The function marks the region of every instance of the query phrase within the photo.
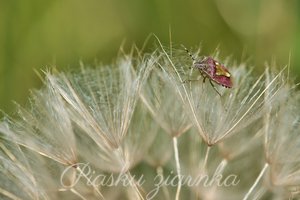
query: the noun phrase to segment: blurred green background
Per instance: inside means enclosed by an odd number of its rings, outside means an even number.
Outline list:
[[[201,43],[204,53],[210,53],[219,45],[223,57],[230,55],[240,62],[244,51],[246,58],[251,58],[250,63],[260,69],[264,69],[265,63],[275,58],[279,67],[288,63],[289,52],[292,52],[292,71],[299,79],[300,69],[300,36],[300,0],[190,0],[184,1],[174,0],[56,0],[0,0],[0,108],[7,113],[11,113],[15,107],[13,101],[24,104],[29,94],[29,88],[38,88],[41,82],[33,69],[44,69],[50,66],[57,66],[58,69],[79,67],[79,59],[90,64],[96,59],[104,63],[110,63],[116,55],[121,44],[125,40],[128,47],[134,43],[141,47],[149,33],[155,33],[165,45],[169,44],[169,26],[172,30],[172,40],[175,45],[184,44],[188,47],[195,46]]]

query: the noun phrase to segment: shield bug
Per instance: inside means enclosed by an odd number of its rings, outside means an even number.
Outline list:
[[[194,62],[193,63],[193,68],[198,69],[203,78],[204,83],[207,77],[209,81],[212,86],[217,93],[221,96],[221,95],[218,91],[213,83],[213,82],[226,88],[231,88],[232,86],[231,75],[227,68],[223,65],[211,57],[205,57],[202,59],[198,61],[194,58],[187,48],[183,46],[186,52],[187,52]]]

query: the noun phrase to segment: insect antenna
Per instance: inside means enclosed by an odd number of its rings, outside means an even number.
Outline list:
[[[191,58],[194,62],[193,63],[197,62],[196,61],[196,60],[187,48],[182,44],[181,45],[185,50],[187,53]],[[187,79],[188,80],[184,80],[183,83],[186,83],[192,81],[197,81],[199,80],[195,80]],[[192,69],[192,67],[188,67],[191,69]]]
[[[189,56],[190,56],[193,61],[197,61],[196,60],[187,48],[183,45],[181,45],[185,50]]]

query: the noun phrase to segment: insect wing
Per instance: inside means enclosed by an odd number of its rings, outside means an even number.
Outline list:
[[[218,63],[216,63],[215,68],[215,74],[211,77],[213,81],[217,82],[216,83],[228,88],[231,88],[232,86],[231,76],[228,70],[222,65]]]

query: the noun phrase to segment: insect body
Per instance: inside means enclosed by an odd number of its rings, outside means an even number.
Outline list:
[[[194,68],[198,69],[204,78],[208,78],[212,81],[227,88],[231,88],[232,86],[231,75],[225,66],[224,66],[212,58],[210,57],[205,57],[203,60],[194,62]]]
[[[225,66],[221,64],[217,61],[215,60],[211,57],[204,57],[202,60],[198,61],[192,56],[188,50],[184,47],[186,51],[190,56],[194,62],[194,68],[199,70],[200,74],[204,77],[203,81],[204,83],[207,77],[212,86],[216,91],[220,96],[220,94],[217,90],[212,82],[212,81],[227,88],[231,88],[232,86],[231,75],[230,73]]]

